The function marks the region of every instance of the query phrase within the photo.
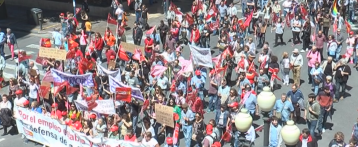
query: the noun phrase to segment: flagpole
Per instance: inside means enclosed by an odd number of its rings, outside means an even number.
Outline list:
[[[117,21],[116,30],[116,40],[115,49],[117,49],[117,51],[115,61],[116,62],[118,58],[118,54],[120,49],[119,50],[118,41],[118,29],[119,25]]]

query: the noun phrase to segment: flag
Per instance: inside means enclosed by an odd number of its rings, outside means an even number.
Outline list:
[[[55,84],[54,91],[54,95],[58,94],[59,92],[65,88],[65,85],[66,87],[69,83],[66,81],[65,81],[61,83],[53,83]]]
[[[253,13],[252,11],[251,13],[247,18],[244,23],[244,26],[245,28],[250,26],[250,23],[252,19]]]
[[[109,15],[111,14],[109,13],[108,12],[107,23],[117,25],[117,20],[111,17],[113,16]]]
[[[305,6],[300,6],[301,13],[302,17],[302,19],[305,19],[308,14],[307,10],[306,10]],[[274,15],[275,15],[275,14],[274,13]]]
[[[332,16],[335,17],[336,17],[338,13],[337,8],[337,0],[334,0],[332,8]]]
[[[192,69],[194,69],[193,66],[191,57],[189,60],[182,59],[184,58],[179,58],[179,62],[182,68],[181,69],[178,73],[178,77],[180,75],[186,74],[185,75],[187,78],[191,72],[195,71]],[[188,72],[189,74],[187,74]]]
[[[192,91],[188,93],[187,94],[185,101],[185,103],[186,103],[190,106],[192,106],[194,103],[196,99],[197,95],[197,91],[195,90]]]
[[[294,18],[294,13],[289,12],[288,14],[287,12],[286,19],[285,17],[287,27],[290,27],[291,20]]]
[[[127,0],[128,6],[130,6],[131,2],[131,0]]]
[[[226,131],[222,136],[222,138],[221,139],[226,142],[230,142],[231,140],[231,136],[230,131]]]
[[[131,100],[131,87],[117,87],[116,90],[116,100],[120,100],[122,101],[129,102],[130,104]]]
[[[336,20],[333,24],[333,32],[335,33],[337,30],[337,24]]]
[[[26,52],[19,51],[18,54],[18,63],[19,63],[26,60],[30,59],[32,56],[30,55],[26,55]]]
[[[245,30],[246,27],[244,26],[244,22],[242,18],[238,20],[238,24],[241,29],[241,30]],[[238,28],[237,29],[238,31]]]
[[[132,59],[142,62],[146,60],[142,53],[140,49],[135,49],[134,53],[132,57]]]
[[[45,66],[47,64],[47,60],[45,60],[46,58],[38,56],[40,55],[38,54],[36,59],[35,62],[42,65],[43,66]]]
[[[120,47],[120,49],[118,51],[118,58],[125,61],[129,61],[129,59],[128,55],[127,55],[125,50],[122,50],[124,49]]]
[[[351,30],[351,25],[346,21],[348,20],[345,20],[346,30],[348,34]]]
[[[218,29],[220,25],[220,21],[218,19],[214,22],[209,24],[209,27],[211,31],[217,30]]]
[[[156,65],[152,67],[150,73],[152,77],[158,77],[162,75],[167,69],[167,67],[159,65]]]
[[[189,25],[192,25],[194,23],[194,19],[188,12],[186,15],[186,20],[187,20]]]
[[[277,75],[277,74],[279,70],[278,68],[271,68],[270,66],[269,71],[271,73],[271,77],[270,81],[274,81],[276,79],[281,80]]]
[[[189,46],[193,60],[194,64],[196,65],[200,65],[211,68],[212,66],[213,68],[212,62],[211,49],[209,48],[202,48],[195,46],[189,45]]]
[[[72,87],[72,86],[68,84],[66,87],[66,95],[69,95],[77,91],[79,88]]]
[[[74,39],[69,39],[67,43],[68,43],[68,49],[71,50],[80,46],[79,45],[76,41],[72,40]],[[75,35],[74,35],[72,36],[77,36]]]
[[[177,6],[172,2],[171,1],[170,7],[172,8],[176,15],[183,15],[183,13],[182,12],[178,10]]]
[[[221,59],[221,55],[223,54],[219,54],[218,56],[212,58],[212,62],[215,63],[216,67],[218,65]],[[221,64],[220,65],[221,67]]]
[[[170,91],[172,92],[175,92],[176,90],[176,80],[174,79],[173,78],[172,83],[170,87]]]
[[[44,78],[43,76],[42,82],[49,82],[49,83],[54,81],[51,71],[47,71],[49,72],[45,73]]]
[[[156,26],[153,26],[152,28],[147,31],[146,30],[146,35],[151,35],[154,31],[156,28]]]
[[[199,113],[200,114],[203,116],[204,112],[203,103],[200,97],[196,97],[194,104],[191,106],[191,110],[195,113]]]
[[[177,144],[179,140],[180,123],[179,125],[179,123],[175,123],[175,128],[173,134],[173,144]]]
[[[81,10],[81,8],[75,8],[76,14],[74,15],[78,15],[78,14]]]
[[[46,97],[46,96],[49,92],[51,88],[52,87],[46,86],[41,85],[39,89],[39,96],[42,98]]]

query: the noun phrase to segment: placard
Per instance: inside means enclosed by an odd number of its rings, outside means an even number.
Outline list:
[[[174,120],[173,118],[174,108],[172,107],[160,104],[155,104],[155,111],[156,117],[156,121],[162,124],[164,124],[169,127],[174,128]]]
[[[40,47],[39,54],[40,57],[53,58],[57,60],[66,60],[67,53],[66,50],[57,49],[53,48],[48,48]]]
[[[135,49],[140,49],[143,54],[144,52],[144,47],[128,43],[124,42],[121,42],[120,44],[124,50],[129,52],[134,53],[135,51]]]

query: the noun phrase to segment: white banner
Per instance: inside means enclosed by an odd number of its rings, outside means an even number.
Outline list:
[[[121,74],[120,69],[119,69],[115,71],[111,71],[106,69],[102,66],[99,64],[97,64],[97,70],[98,74],[103,74],[114,77],[116,79],[119,81],[121,81]]]
[[[125,85],[125,84],[121,82],[116,80],[116,79],[111,76],[108,76],[109,82],[109,88],[111,93],[116,93],[116,88],[119,87],[129,87],[131,86]],[[144,101],[144,99],[142,93],[140,89],[135,87],[131,87],[131,96],[136,99],[139,100]]]
[[[92,109],[92,111],[103,114],[115,114],[115,111],[114,104],[113,100],[96,100],[97,106]],[[88,106],[86,101],[84,100],[75,100],[75,104],[78,110],[81,111],[88,111]]]
[[[72,147],[143,147],[145,146],[138,143],[136,143],[126,141],[113,139],[93,137],[87,136],[84,134],[73,130],[69,127],[65,125],[60,124],[59,121],[30,110],[22,108],[19,108],[18,111],[20,117],[16,119],[18,131],[26,136],[26,138],[51,147],[68,147],[72,144]]]
[[[189,45],[191,52],[191,56],[192,54],[193,61],[195,65],[200,65],[211,68],[213,67],[212,60],[211,52],[210,48],[202,48],[195,46]]]

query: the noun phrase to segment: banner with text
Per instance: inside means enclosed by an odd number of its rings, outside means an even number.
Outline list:
[[[48,146],[65,147],[69,147],[70,145],[74,147],[145,147],[141,144],[120,140],[104,138],[86,136],[85,134],[72,130],[71,128],[65,125],[60,124],[59,121],[27,109],[19,108],[18,110],[19,118],[16,120],[19,133],[21,133],[26,136],[26,138]]]
[[[92,111],[103,114],[115,114],[115,111],[114,104],[113,100],[96,100],[97,106],[92,109]],[[86,101],[84,100],[75,100],[75,104],[78,110],[81,111],[88,111],[88,105]]]
[[[123,83],[118,81],[114,78],[112,76],[108,76],[109,78],[109,82],[110,92],[112,93],[116,93],[116,88],[119,87],[129,87],[131,86],[126,85]],[[144,100],[141,90],[139,88],[131,87],[131,94],[132,97],[142,101],[144,101]]]
[[[84,86],[94,86],[93,80],[92,78],[92,74],[90,73],[82,75],[74,75],[62,72],[58,70],[52,69],[51,68],[51,72],[53,77],[53,81],[59,83],[61,83],[65,81],[68,81],[69,83],[74,85],[81,84]]]

